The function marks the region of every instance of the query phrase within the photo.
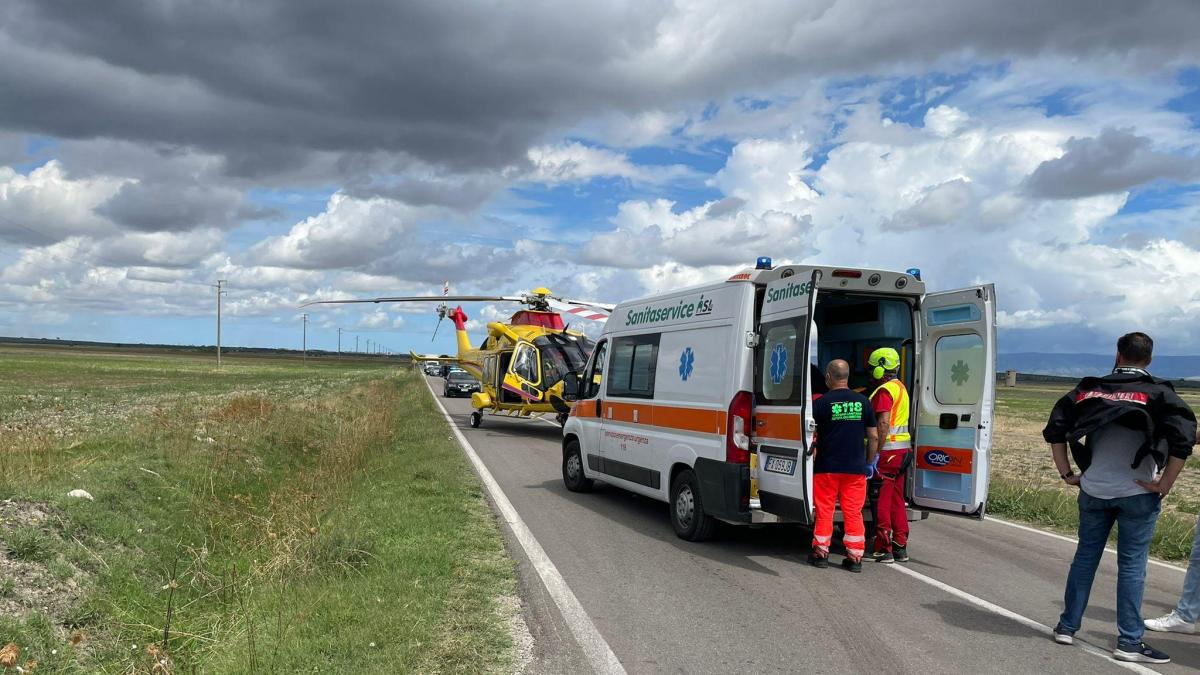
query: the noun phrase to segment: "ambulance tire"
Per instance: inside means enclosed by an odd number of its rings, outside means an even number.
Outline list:
[[[562,473],[565,486],[570,492],[590,492],[594,486],[594,480],[585,477],[582,458],[578,441],[573,439],[567,443],[563,456]]]
[[[696,542],[706,541],[712,537],[716,528],[716,520],[705,512],[697,478],[692,469],[684,469],[677,474],[671,485],[670,496],[670,519],[676,534],[683,539]]]

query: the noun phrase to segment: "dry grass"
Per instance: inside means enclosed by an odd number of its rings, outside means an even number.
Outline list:
[[[220,373],[160,356],[82,365],[74,386],[58,359],[26,355],[0,364],[26,374],[44,368],[52,375],[16,394],[12,377],[0,380],[0,419],[47,420],[58,431],[38,433],[21,421],[0,430],[0,494],[54,505],[64,516],[54,546],[90,580],[85,598],[61,612],[0,617],[0,645],[11,640],[41,661],[39,672],[363,672],[430,670],[477,672],[510,663],[509,616],[495,610],[516,589],[513,570],[481,491],[417,377],[377,366],[307,369],[298,364],[232,365]],[[35,410],[30,406],[45,399],[73,400],[81,411]],[[134,411],[113,422],[105,412],[127,398]],[[66,492],[79,486],[94,494],[95,503],[65,499]]]

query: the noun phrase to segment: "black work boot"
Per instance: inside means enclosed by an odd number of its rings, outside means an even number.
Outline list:
[[[828,556],[821,556],[814,553],[809,553],[807,560],[808,564],[818,568],[826,569],[829,565]]]
[[[893,545],[893,549],[892,551],[895,562],[909,562],[909,556],[907,553],[906,546],[899,546]]]

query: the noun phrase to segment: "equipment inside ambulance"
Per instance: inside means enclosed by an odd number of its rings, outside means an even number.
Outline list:
[[[992,285],[928,294],[917,269],[904,272],[802,265],[774,267],[761,258],[755,269],[739,272],[726,280],[622,303],[615,308],[583,373],[567,382],[580,396],[563,430],[563,480],[570,491],[586,491],[595,479],[669,503],[672,524],[679,536],[696,541],[710,536],[717,521],[740,524],[813,523],[813,440],[812,393],[819,384],[812,372],[835,358],[851,364],[850,386],[871,393],[873,352],[885,347],[895,351],[897,363],[880,366],[896,373],[911,395],[909,427],[914,458],[905,494],[914,519],[929,511],[982,519],[986,508],[995,386],[995,299]]]

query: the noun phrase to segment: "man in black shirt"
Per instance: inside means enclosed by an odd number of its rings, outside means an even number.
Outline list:
[[[819,567],[827,567],[833,529],[834,505],[840,501],[843,514],[844,530],[843,544],[847,555],[842,567],[854,572],[861,572],[861,561],[865,548],[865,529],[862,514],[867,492],[867,482],[879,445],[876,419],[869,400],[864,396],[848,388],[849,364],[843,360],[833,360],[826,367],[825,380],[830,390],[814,402],[814,416],[817,425],[813,483],[816,519],[809,563]]]

